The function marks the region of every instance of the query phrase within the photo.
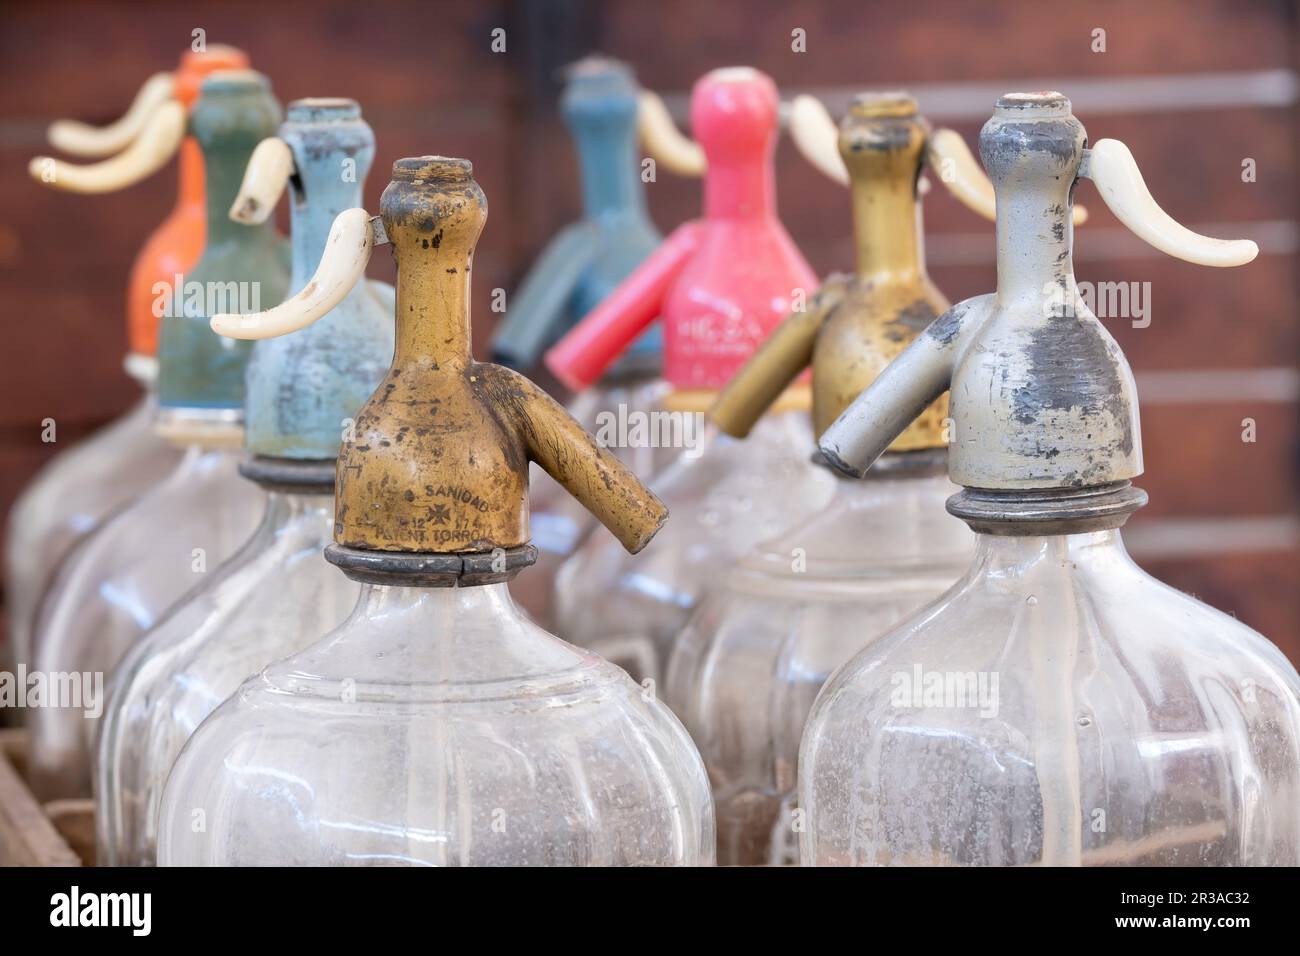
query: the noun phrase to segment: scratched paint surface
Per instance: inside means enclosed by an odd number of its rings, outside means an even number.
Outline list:
[[[523,376],[500,366],[474,362],[470,350],[470,277],[474,248],[487,216],[486,200],[464,160],[427,157],[399,161],[381,200],[381,214],[398,263],[396,347],[392,367],[358,416],[354,436],[343,441],[338,468],[335,538],[342,545],[365,550],[458,553],[516,548],[528,541],[528,465],[535,460],[632,550],[644,546],[666,519],[666,509],[621,463],[599,445],[555,402]]]
[[[360,283],[321,320],[291,335],[261,340],[254,345],[247,372],[246,445],[253,454],[299,459],[334,459],[346,426],[370,396],[391,363],[393,351],[393,316],[368,283]],[[295,170],[289,184],[293,259],[289,295],[306,286],[320,261],[333,220],[342,211],[362,205],[362,189],[374,155],[374,136],[353,100],[304,100],[290,104],[288,119],[278,133],[292,149]]]

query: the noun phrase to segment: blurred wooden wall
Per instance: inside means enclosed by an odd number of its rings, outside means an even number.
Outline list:
[[[480,355],[495,317],[483,306],[492,288],[512,289],[544,242],[579,211],[572,151],[555,113],[556,70],[593,50],[631,61],[643,84],[663,92],[683,123],[690,82],[712,67],[749,63],[771,73],[787,96],[804,90],[823,96],[838,116],[852,91],[912,89],[931,119],[974,139],[1000,91],[1056,87],[1070,96],[1092,139],[1116,137],[1130,144],[1156,196],[1172,216],[1218,235],[1255,237],[1262,255],[1245,269],[1219,272],[1168,259],[1127,236],[1086,183],[1078,191],[1094,218],[1076,233],[1078,277],[1093,282],[1148,281],[1151,325],[1107,319],[1139,376],[1150,505],[1130,523],[1130,548],[1154,574],[1261,629],[1300,662],[1300,583],[1297,579],[1296,8],[1283,0],[1046,4],[1015,2],[812,2],[808,0],[465,2],[149,2],[0,2],[0,306],[8,344],[0,353],[0,511],[58,447],[40,443],[40,419],[57,419],[61,445],[101,425],[134,399],[134,387],[121,371],[123,286],[133,253],[173,201],[172,171],[120,195],[86,198],[45,192],[24,173],[51,119],[67,115],[102,123],[118,116],[147,74],[172,67],[194,30],[248,50],[282,100],[341,94],[359,99],[378,139],[377,163],[366,190],[373,208],[393,158],[430,152],[469,157],[490,200],[491,214],[475,263],[476,330]],[[778,152],[780,209],[792,233],[820,274],[851,266],[848,211],[842,191],[809,169],[785,141]],[[933,277],[953,301],[994,288],[992,231],[937,189],[927,201],[927,249]],[[652,214],[665,230],[699,212],[698,184],[664,175],[649,188]],[[491,31],[506,29],[507,52],[491,53]],[[1243,419],[1256,422],[1257,442],[1242,442]],[[806,31],[806,53],[791,49],[794,29]],[[1245,159],[1254,159],[1256,182],[1242,182]],[[1105,52],[1094,51],[1098,29],[1105,31]],[[392,277],[387,256],[374,273]]]

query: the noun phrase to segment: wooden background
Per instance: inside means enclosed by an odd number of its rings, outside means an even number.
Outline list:
[[[45,191],[26,177],[26,160],[44,149],[44,127],[61,115],[103,123],[119,115],[147,74],[172,67],[194,30],[248,50],[283,102],[308,95],[358,98],[379,142],[366,199],[373,209],[393,158],[431,153],[469,157],[492,206],[475,269],[477,348],[482,355],[494,316],[484,305],[492,288],[512,289],[546,240],[579,211],[572,150],[555,112],[557,70],[593,50],[629,60],[644,85],[661,91],[684,123],[685,97],[694,78],[714,67],[749,63],[772,74],[787,97],[803,90],[822,95],[837,117],[852,91],[909,88],[935,123],[954,127],[973,141],[999,92],[1054,87],[1070,96],[1092,139],[1115,137],[1129,143],[1159,201],[1174,217],[1218,235],[1255,237],[1263,253],[1246,269],[1213,272],[1172,260],[1127,237],[1087,183],[1078,192],[1095,217],[1076,233],[1079,280],[1150,282],[1152,324],[1139,330],[1123,319],[1106,320],[1139,375],[1150,506],[1133,519],[1127,537],[1135,556],[1156,575],[1259,628],[1300,662],[1300,590],[1297,586],[1296,7],[1283,0],[1046,4],[999,0],[816,2],[807,0],[468,2],[146,2],[0,2],[0,326],[9,340],[0,357],[0,513],[56,447],[40,443],[40,419],[55,417],[61,445],[101,425],[133,401],[135,388],[121,371],[123,287],[133,252],[173,203],[174,169],[121,195],[81,198]],[[778,151],[779,207],[791,232],[819,273],[851,267],[848,211],[843,192],[804,165],[787,140]],[[933,278],[953,301],[994,288],[992,231],[937,189],[927,202],[927,248]],[[649,188],[651,213],[664,230],[699,212],[699,185],[664,175]],[[490,52],[491,31],[506,29],[507,52]],[[792,51],[791,30],[806,31],[807,52]],[[1241,441],[1246,418],[1256,421],[1257,442]],[[1256,182],[1242,182],[1245,159],[1255,160]],[[1105,52],[1093,52],[1096,29],[1105,30]],[[391,279],[388,256],[371,267]]]

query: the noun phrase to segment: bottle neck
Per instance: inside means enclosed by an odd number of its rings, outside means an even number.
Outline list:
[[[342,179],[335,154],[329,154],[325,169],[314,167],[303,161],[298,162],[299,176],[291,184],[292,198],[290,209],[292,266],[290,295],[295,294],[309,282],[321,260],[332,224],[340,212],[363,205],[362,190],[363,170],[357,170],[356,181],[348,182]]]
[[[562,693],[570,698],[576,685],[590,680],[590,674],[605,667],[597,658],[541,630],[516,607],[505,583],[468,587],[415,587],[362,584],[354,611],[342,625],[318,643],[268,671],[282,670],[275,678],[295,690],[313,692],[337,699],[337,693],[318,679],[301,680],[302,675],[348,682],[355,687],[358,700],[372,700],[389,705],[405,701],[435,703],[518,700],[536,708],[544,707],[548,696]]]
[[[857,271],[860,278],[878,281],[912,281],[924,273],[920,244],[920,207],[915,194],[915,182],[873,177],[852,183],[852,194]]]
[[[775,215],[775,188],[773,164],[769,155],[758,158],[740,159],[716,165],[711,159],[704,181],[704,211],[707,219],[743,219],[771,217]]]
[[[334,520],[334,498],[331,492],[309,493],[282,490],[272,487],[267,489],[267,503],[264,524],[276,528],[298,523],[304,519],[312,519],[321,520],[327,537],[332,531]]]
[[[1127,565],[1136,569],[1124,546],[1119,528],[1107,530],[1070,534],[1033,536],[978,534],[972,574],[1013,584],[1045,572],[1066,577],[1081,573],[1088,573],[1102,566]]]
[[[808,579],[853,579],[853,587],[873,587],[864,577],[911,567],[918,576],[936,576],[949,583],[968,571],[973,554],[974,536],[963,522],[945,512],[944,503],[955,490],[944,469],[942,453],[887,453],[862,480],[837,476],[831,498],[820,510],[804,518],[796,527],[756,548],[739,563],[747,567],[763,566],[783,574],[792,570]],[[865,540],[879,543],[878,547],[862,547]],[[791,555],[799,555],[799,564],[793,565]],[[909,459],[934,463],[928,466]]]
[[[205,208],[205,171],[202,151],[194,137],[186,136],[179,150],[178,165],[178,207],[197,207],[201,209]]]
[[[386,615],[402,615],[405,620],[423,620],[432,625],[450,623],[460,617],[521,617],[505,582],[469,587],[411,587],[363,584],[356,612],[373,618]]]
[[[1013,182],[998,188],[996,231],[997,244],[998,298],[1003,306],[1041,306],[1046,301],[1063,300],[1072,304],[1077,294],[1072,261],[1072,225],[1068,182],[1053,182],[1049,187],[1027,188],[1025,183]]]
[[[644,188],[640,178],[636,144],[636,131],[633,125],[602,124],[591,128],[580,126],[573,131],[580,162],[585,219],[596,219],[626,216],[645,216]]]
[[[472,361],[470,327],[470,286],[473,255],[431,254],[426,248],[407,249],[399,246],[397,250],[398,268],[396,291],[395,365],[416,364],[445,368],[464,368]]]
[[[270,219],[258,225],[246,225],[232,221],[229,213],[241,186],[248,155],[242,149],[207,151],[202,157],[205,177],[207,228],[207,247],[234,240],[249,241],[258,236],[273,236],[275,224]]]

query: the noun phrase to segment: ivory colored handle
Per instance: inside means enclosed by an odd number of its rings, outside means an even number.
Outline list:
[[[679,131],[661,98],[653,92],[641,91],[638,102],[638,129],[642,142],[653,159],[676,174],[684,176],[702,176],[708,167],[703,148]]]
[[[945,185],[953,196],[978,215],[990,221],[996,221],[996,198],[994,188],[960,134],[950,129],[941,129],[933,132],[927,142],[926,159],[933,172]]]
[[[107,126],[96,127],[74,120],[58,120],[51,124],[47,133],[48,142],[55,148],[71,155],[86,158],[97,158],[109,156],[126,148],[144,128],[158,106],[174,97],[174,80],[170,73],[162,72],[153,75],[146,80],[123,116]]]
[[[269,137],[259,143],[251,155],[238,193],[228,214],[232,220],[248,225],[263,223],[271,214],[283,193],[294,170],[294,161],[292,151],[286,142],[278,137]]]
[[[184,106],[173,100],[169,100],[156,107],[145,127],[126,149],[109,159],[89,165],[70,164],[50,157],[34,157],[29,164],[29,172],[33,178],[59,190],[78,193],[106,193],[126,188],[148,177],[165,165],[179,149],[185,134],[187,122]]]
[[[321,261],[313,277],[299,293],[274,308],[253,314],[216,314],[210,320],[211,329],[220,335],[238,339],[266,339],[290,333],[306,327],[324,316],[348,294],[362,278],[373,248],[373,235],[366,209],[354,208],[341,212],[332,225]]]
[[[788,127],[795,145],[803,156],[817,169],[829,178],[843,186],[849,186],[849,175],[838,148],[839,130],[826,107],[819,99],[807,94],[799,94],[791,101],[788,116]]]
[[[1247,239],[1227,240],[1208,237],[1191,231],[1164,212],[1151,195],[1131,152],[1125,144],[1115,139],[1102,139],[1089,151],[1084,174],[1093,180],[1106,204],[1122,223],[1150,245],[1174,257],[1205,266],[1228,267],[1242,265],[1253,260],[1259,254],[1256,243]]]

